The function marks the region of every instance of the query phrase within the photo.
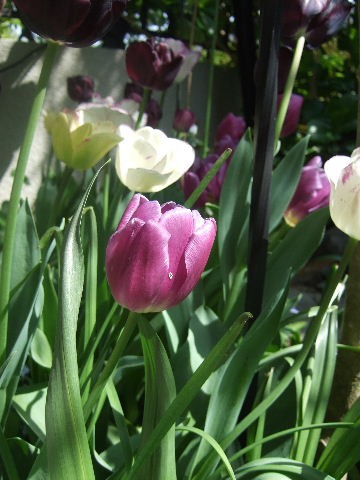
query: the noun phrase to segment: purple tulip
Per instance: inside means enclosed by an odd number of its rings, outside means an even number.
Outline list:
[[[304,100],[303,96],[296,94],[292,94],[281,133],[280,137],[285,137],[295,133],[298,127],[299,123]],[[282,100],[283,95],[278,95],[278,109],[280,105]]]
[[[130,44],[126,51],[125,57],[127,72],[132,81],[144,87],[159,90],[165,90],[173,83],[183,61],[183,56],[180,54],[175,54],[173,50],[164,42],[152,38],[146,41],[137,41]]]
[[[217,227],[214,219],[203,219],[199,212],[190,210],[171,202],[161,205],[156,201],[151,201],[139,194],[135,194],[127,208],[116,231],[109,240],[106,252],[106,271],[112,293],[117,302],[130,310],[137,312],[158,312],[169,308],[181,302],[196,286],[207,263],[215,239]]]
[[[237,142],[241,139],[244,134],[247,127],[245,119],[241,116],[236,116],[232,113],[228,113],[223,119],[218,126],[216,131],[215,138],[217,142],[223,138],[224,136],[229,135],[233,140]]]
[[[186,172],[183,178],[182,183],[185,198],[188,198],[198,186],[200,182],[213,166],[219,157],[219,155],[214,153],[210,155],[205,159],[203,160],[198,157],[196,158],[194,163],[190,170]],[[200,196],[196,203],[196,207],[203,207],[207,202],[218,204],[220,199],[221,192],[228,166],[229,159],[220,169]]]
[[[157,100],[153,98],[150,98],[145,111],[147,115],[147,125],[152,127],[153,128],[157,128],[161,119],[163,114],[161,106]]]
[[[327,40],[339,30],[347,18],[354,4],[352,0],[286,0],[284,3],[282,18],[282,35],[285,43],[292,46],[301,35],[305,36],[307,43],[313,47],[317,47]]]
[[[127,0],[64,0],[60,1],[52,0],[13,0],[19,11],[24,22],[32,31],[46,38],[62,42],[70,46],[78,47],[90,45],[103,37],[113,24],[120,16],[126,6]]]
[[[317,210],[330,204],[329,201],[331,187],[328,179],[322,166],[322,161],[320,156],[314,156],[303,169],[298,186],[293,198],[288,207],[284,215],[286,222],[291,226],[297,225],[304,217]]]
[[[94,95],[95,84],[94,79],[90,76],[80,75],[69,77],[67,79],[67,91],[70,98],[74,101],[79,103],[91,101]]]
[[[195,124],[196,120],[196,118],[194,112],[188,108],[184,108],[186,109],[181,109],[177,110],[174,119],[173,123],[173,127],[176,131],[181,132],[185,132],[185,133],[189,132],[190,128]]]
[[[166,38],[163,40],[171,49],[175,55],[180,55],[183,57],[183,61],[179,70],[175,78],[175,82],[178,83],[182,82],[191,72],[195,66],[199,62],[201,55],[201,51],[197,50],[190,49],[185,43],[180,40],[172,38]]]

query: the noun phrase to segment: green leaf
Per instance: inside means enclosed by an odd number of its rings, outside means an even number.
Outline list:
[[[140,316],[138,320],[140,330],[140,334],[144,357],[145,369],[145,400],[143,418],[142,435],[140,449],[146,444],[152,432],[167,409],[176,396],[175,382],[168,357],[160,339],[147,321]],[[176,480],[175,439],[175,425],[173,425],[161,441],[159,446],[142,468],[142,477],[151,480],[165,479],[170,480]]]
[[[52,364],[52,351],[46,336],[43,331],[37,328],[34,335],[31,345],[30,350],[31,355],[34,361],[41,366],[45,368],[50,369]]]
[[[29,388],[24,389],[14,397],[13,403],[17,412],[24,421],[42,442],[45,438],[45,407],[47,388],[38,385],[34,385]]]
[[[360,430],[360,400],[359,398],[345,415],[343,419],[344,422],[354,422],[354,426],[351,428],[346,430],[338,429],[332,435],[329,442],[325,448],[316,466],[321,470],[326,472],[338,479],[342,478],[355,465],[360,461],[360,450],[359,446]]]
[[[318,334],[313,355],[310,356],[306,370],[306,377],[302,399],[302,413],[300,425],[310,425],[323,422],[326,414],[335,370],[336,358],[337,334],[337,310],[333,310],[330,314],[326,316]],[[321,435],[321,430],[312,430],[308,431],[304,430],[298,436],[295,452],[294,459],[301,461],[309,465],[313,464],[318,448]]]
[[[15,240],[14,249],[15,254],[13,258],[12,266],[11,285],[11,289],[18,285],[33,269],[40,261],[41,257],[39,245],[39,240],[30,207],[26,200],[21,206],[18,212],[17,219]]]
[[[328,208],[323,208],[313,213],[297,224],[295,228],[290,229],[285,237],[269,255],[267,269],[265,291],[265,303],[275,296],[283,284],[290,270],[292,275],[303,267],[318,247],[323,237],[325,227],[329,217],[329,212]]]
[[[218,236],[220,263],[222,276],[226,292],[230,287],[230,275],[236,262],[236,249],[235,247],[238,243],[240,235],[246,223],[249,207],[248,195],[252,177],[253,153],[252,145],[248,134],[243,137],[234,153],[233,158],[229,166],[223,186],[220,201],[220,206],[218,222]]]
[[[250,384],[257,370],[259,362],[266,348],[277,332],[287,293],[287,285],[278,295],[271,305],[266,308],[244,337],[236,350],[221,370],[217,374],[216,382],[213,389],[208,408],[204,430],[219,442],[231,431],[236,424],[246,395]],[[196,454],[194,468],[209,452],[209,445],[202,441]],[[198,480],[206,478],[215,462],[210,462],[197,472],[194,478]]]
[[[305,158],[309,137],[306,137],[289,150],[285,156],[275,169],[273,173],[271,196],[271,210],[269,231],[271,232],[279,223],[282,219],[285,211],[293,197],[297,187],[300,177]]]
[[[53,365],[50,376],[45,413],[47,438],[46,442],[48,461],[48,467],[51,478],[55,480],[63,480],[71,478],[90,480],[95,478],[88,444],[80,391],[77,357],[76,335],[78,316],[84,280],[84,263],[80,235],[80,226],[83,209],[90,191],[100,170],[99,170],[91,182],[82,199],[66,231],[63,246],[59,298],[59,315],[56,338]]]
[[[251,462],[241,467],[236,470],[237,478],[253,480],[254,478],[258,479],[258,474],[269,472],[272,472],[273,478],[277,479],[279,474],[291,479],[304,480],[335,480],[334,478],[303,463],[295,461],[290,459],[273,457],[274,458],[265,458]]]

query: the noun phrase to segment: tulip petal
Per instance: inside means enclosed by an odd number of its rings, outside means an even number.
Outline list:
[[[107,259],[107,267],[109,282],[112,287],[112,292],[115,298],[120,304],[133,311],[145,312],[154,311],[160,311],[164,309],[164,305],[170,286],[168,244],[170,234],[156,222],[149,221],[138,230],[132,241],[127,234],[125,240],[122,239],[123,232],[128,232],[128,227],[115,233],[111,240],[121,242],[121,247],[125,247],[122,253],[120,246],[116,251],[116,262],[111,262],[110,253]],[[130,222],[136,224],[141,221],[135,219]],[[114,277],[118,271],[118,277]]]
[[[120,137],[113,133],[99,133],[87,138],[75,149],[72,161],[72,167],[79,170],[84,170],[91,167],[101,160],[105,155],[121,141]]]
[[[142,195],[138,193],[133,196],[124,212],[121,220],[117,230],[118,230],[126,226],[126,225],[130,220],[131,218],[135,217],[135,213],[139,207],[141,205],[149,201],[148,200],[148,199]]]
[[[200,228],[196,230],[190,238],[183,255],[180,260],[173,287],[172,286],[170,302],[172,306],[177,303],[187,296],[200,280],[201,275],[205,268],[215,239],[217,229],[215,220],[211,218],[205,220]]]
[[[360,240],[360,160],[357,156],[357,159],[341,156],[335,156],[325,163],[325,171],[331,181],[330,210],[330,214],[333,221],[338,228],[355,239]]]

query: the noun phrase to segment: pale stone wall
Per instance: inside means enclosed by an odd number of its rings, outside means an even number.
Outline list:
[[[39,45],[4,40],[0,40],[0,81],[1,85],[0,106],[0,203],[9,197],[12,180],[12,175],[25,128],[42,62],[43,50],[39,50]],[[55,109],[60,110],[66,106],[71,107],[76,105],[67,97],[66,86],[66,77],[78,74],[86,74],[94,77],[97,91],[103,96],[110,95],[119,100],[122,98],[123,88],[128,79],[124,62],[124,52],[120,50],[88,47],[82,49],[62,48],[53,71],[44,109]],[[236,71],[222,68],[217,71],[215,76],[216,100],[214,107],[213,126],[228,112],[240,113],[239,82]],[[50,154],[50,146],[49,137],[41,120],[38,128],[26,174],[29,183],[23,188],[23,196],[33,200],[41,179],[41,167]],[[201,135],[206,107],[206,99],[208,74],[207,64],[199,64],[194,69],[191,105],[197,116]],[[171,131],[171,126],[176,104],[176,87],[172,86],[166,94],[164,106],[164,117],[160,126],[169,134]],[[185,84],[180,85],[180,97],[184,98]]]

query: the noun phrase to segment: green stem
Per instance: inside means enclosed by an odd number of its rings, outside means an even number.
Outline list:
[[[19,155],[9,202],[9,208],[4,237],[4,243],[0,276],[0,366],[6,358],[8,323],[8,306],[10,295],[11,274],[18,207],[19,203],[27,165],[35,133],[42,110],[48,83],[56,55],[59,45],[50,41],[47,46],[43,64],[37,88],[37,93],[34,99],[22,146]]]
[[[137,319],[137,314],[133,312],[130,312],[128,318],[117,342],[114,349],[111,354],[100,376],[91,391],[88,399],[84,407],[84,415],[85,421],[87,421],[93,408],[97,402],[109,379],[113,373],[128,343],[137,324],[136,317]]]
[[[209,77],[207,96],[207,101],[205,121],[204,136],[203,152],[203,156],[206,157],[209,149],[209,143],[211,122],[212,108],[213,95],[214,83],[214,69],[215,67],[214,62],[215,52],[217,40],[218,24],[219,12],[219,7],[220,1],[216,0],[214,14],[213,34],[210,52],[209,65]]]
[[[281,104],[278,112],[275,129],[275,151],[280,137],[283,125],[284,124],[288,108],[293,90],[297,74],[299,68],[304,47],[305,43],[305,37],[301,36],[297,41],[290,69],[284,90]]]
[[[14,480],[21,480],[17,470],[15,461],[4,434],[0,428],[0,455],[5,470],[7,474],[9,479]]]
[[[141,101],[138,117],[136,121],[135,127],[135,131],[136,130],[140,127],[143,116],[145,112],[151,96],[151,89],[147,88],[144,88],[144,92],[142,102]]]
[[[110,183],[110,167],[111,169],[110,163],[109,166],[108,164],[104,173],[103,195],[103,226],[105,230],[106,228],[108,218],[109,208]]]

